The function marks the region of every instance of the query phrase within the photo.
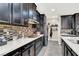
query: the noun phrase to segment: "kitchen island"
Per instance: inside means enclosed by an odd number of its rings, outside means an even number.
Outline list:
[[[44,35],[42,34],[34,38],[30,38],[26,37],[27,38],[21,38],[13,41],[9,41],[6,45],[2,46],[0,46],[0,55],[3,56],[33,56],[37,55],[42,48],[43,46],[43,41],[44,37],[43,39]]]
[[[62,51],[64,56],[79,56],[79,43],[76,41],[79,41],[79,37],[74,36],[76,37],[71,37],[63,36],[61,37],[62,43]]]

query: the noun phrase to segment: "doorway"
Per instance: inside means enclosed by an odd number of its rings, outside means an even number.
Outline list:
[[[50,24],[49,29],[48,33],[49,31],[49,37],[48,35],[49,39],[49,40],[56,41],[58,41],[58,25],[56,23],[55,25],[51,25]],[[51,28],[52,30],[52,36],[50,36],[51,32]]]

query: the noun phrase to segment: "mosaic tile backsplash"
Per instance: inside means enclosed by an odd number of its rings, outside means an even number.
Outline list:
[[[30,26],[32,25],[30,25],[27,27],[23,27],[19,26],[8,25],[0,24],[0,30],[4,30],[4,29],[16,31],[17,34],[21,34],[25,36],[30,36],[34,33],[32,32],[36,29],[34,29],[30,27],[29,27]]]

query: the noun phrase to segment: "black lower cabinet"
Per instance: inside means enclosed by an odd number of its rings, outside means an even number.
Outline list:
[[[22,55],[21,52],[21,48],[19,48],[15,50],[3,56],[21,56]]]
[[[30,46],[28,45],[24,45],[26,46],[22,47],[22,56],[30,56]]]
[[[35,49],[36,52],[35,53],[37,56],[38,54],[42,48],[43,46],[43,37],[40,38],[39,37],[35,44],[36,51]]]
[[[13,51],[3,56],[34,56],[38,55],[38,54],[42,48],[43,46],[43,38],[41,37],[37,39],[36,40],[29,43]]]
[[[22,56],[30,56],[30,50],[28,49],[22,52]]]
[[[78,56],[67,44],[62,38],[62,52],[63,56]]]
[[[33,44],[30,48],[30,56],[35,56],[35,48]]]
[[[34,41],[30,43],[25,45],[25,46],[22,47],[22,56],[34,56],[35,55],[34,52],[35,46],[34,48],[35,44],[35,41]]]

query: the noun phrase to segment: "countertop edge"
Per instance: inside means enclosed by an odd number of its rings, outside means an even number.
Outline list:
[[[8,45],[8,42],[7,45],[4,45],[4,46],[0,46],[0,49],[1,49],[0,51],[2,52],[0,52],[0,56],[6,55],[5,54],[10,53],[10,52],[19,48],[22,46],[26,45],[26,44],[29,44],[31,42],[45,35],[44,34],[42,34],[36,37],[36,38],[24,38],[24,40],[28,40],[28,42],[25,43],[25,42],[23,44],[18,46],[19,46],[11,50],[7,50],[6,52],[5,49],[7,48],[5,46],[7,46]],[[18,44],[17,41],[20,41],[22,39],[23,42],[23,39],[21,38],[21,39],[18,39],[13,42],[13,41],[10,41],[9,43],[11,43],[12,42],[12,43],[15,43],[16,42]],[[4,50],[2,50],[3,48]],[[1,47],[3,47],[1,48]],[[14,44],[15,45],[15,44]],[[5,49],[4,48],[5,48]],[[2,51],[1,50],[2,50]]]
[[[63,39],[70,48],[79,56],[79,53],[74,49],[73,48],[71,45],[72,44],[74,44],[68,41],[68,40],[63,38],[62,36],[61,39]],[[69,45],[69,43],[70,43],[70,44]]]

